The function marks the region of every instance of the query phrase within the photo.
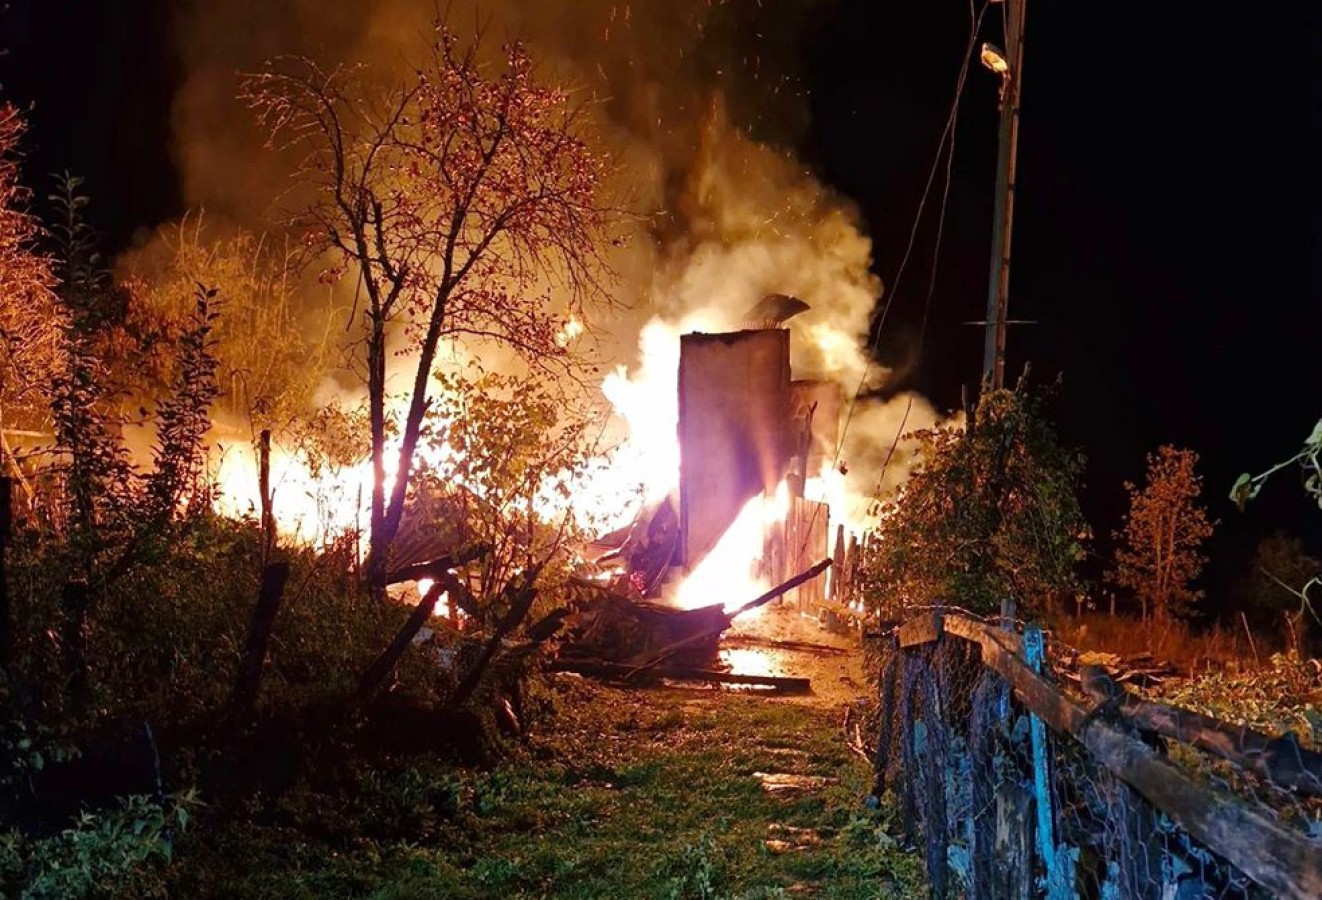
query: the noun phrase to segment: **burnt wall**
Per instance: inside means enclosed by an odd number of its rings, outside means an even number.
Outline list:
[[[784,476],[792,448],[790,392],[789,332],[780,328],[715,334],[682,335],[679,374],[680,503],[681,507],[680,561],[687,566],[695,565],[727,529],[749,498],[773,490]]]

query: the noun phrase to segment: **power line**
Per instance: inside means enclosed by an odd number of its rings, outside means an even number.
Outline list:
[[[946,159],[945,174],[930,276],[919,340],[920,354],[924,345],[928,326],[951,181],[957,121],[966,80],[978,35],[990,1],[985,0],[977,13],[969,0],[970,31],[958,74],[950,111],[935,153],[911,228],[906,248],[880,315],[874,326],[863,373],[849,404],[833,458],[833,467],[837,466],[859,399],[871,372],[885,322],[916,242],[917,233],[944,153]],[[899,437],[898,431],[878,479],[878,493]],[[901,422],[901,430],[907,422],[910,404]]]

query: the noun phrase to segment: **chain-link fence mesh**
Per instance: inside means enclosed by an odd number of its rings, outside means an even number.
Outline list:
[[[1272,841],[1271,835],[1245,832],[1227,834],[1220,848],[1200,842],[1104,765],[1077,738],[1042,727],[1035,741],[1033,717],[1002,674],[984,664],[980,644],[949,634],[901,649],[896,631],[884,637],[878,656],[879,722],[875,754],[878,793],[889,791],[899,805],[907,839],[923,853],[933,897],[1006,898],[1059,897],[1172,900],[1273,897],[1281,894],[1261,886],[1222,855],[1233,841]],[[1316,799],[1280,789],[1228,763],[1152,734],[1082,697],[1068,679],[1052,675],[1049,652],[1042,671],[1058,692],[1148,746],[1193,781],[1193,790],[1229,796],[1304,842],[1305,853],[1322,854],[1319,834],[1322,812]],[[1319,870],[1316,859],[1304,865],[1303,884]],[[1296,865],[1283,850],[1282,869]]]

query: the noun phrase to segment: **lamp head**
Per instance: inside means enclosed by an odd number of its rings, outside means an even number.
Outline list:
[[[1008,73],[1010,66],[1007,58],[1002,50],[992,43],[984,42],[981,49],[980,58],[983,65],[994,73],[1004,76]]]

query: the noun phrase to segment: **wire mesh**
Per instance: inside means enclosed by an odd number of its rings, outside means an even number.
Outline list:
[[[1059,897],[1172,900],[1200,898],[1258,898],[1274,896],[1213,848],[1199,841],[1103,765],[1076,738],[1048,730],[1039,765],[1045,767],[1044,789],[1036,786],[1030,713],[1000,674],[982,663],[980,646],[948,634],[935,641],[901,649],[894,633],[884,639],[878,657],[879,714],[875,758],[877,794],[890,791],[899,807],[907,841],[922,852],[932,897],[1003,898]],[[1225,762],[1155,736],[1117,718],[1119,725],[1174,764],[1204,790],[1228,792],[1289,830],[1317,843],[1322,816],[1313,800],[1276,787]],[[1068,681],[1052,677],[1049,656],[1044,675],[1069,691]]]

